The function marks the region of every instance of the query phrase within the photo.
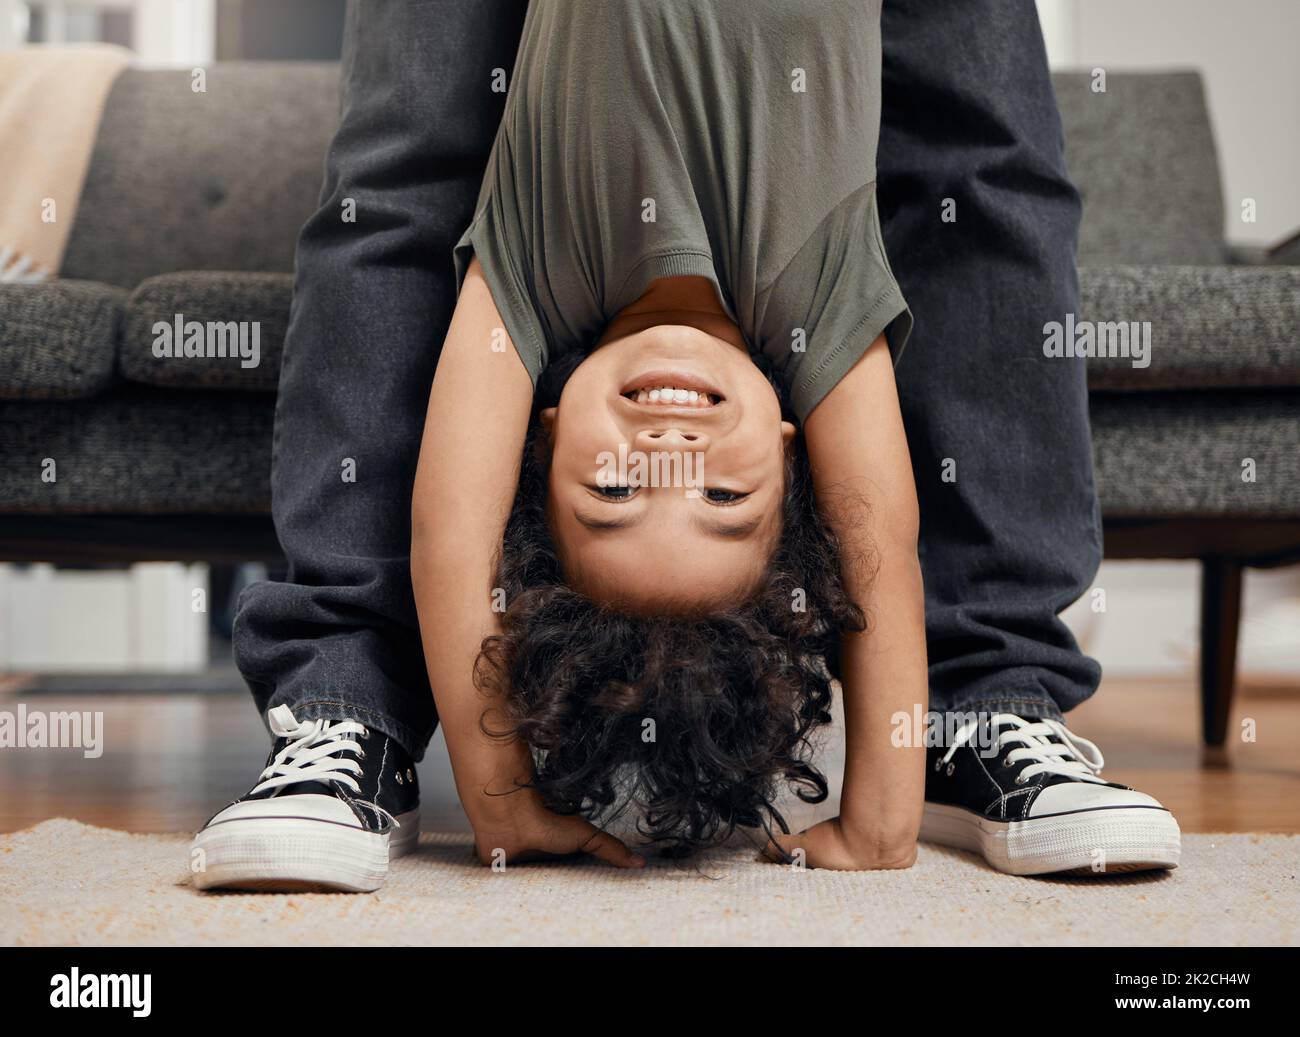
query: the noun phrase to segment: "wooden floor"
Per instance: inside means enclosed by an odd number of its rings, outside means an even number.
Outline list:
[[[0,683],[0,710],[13,712],[21,701],[30,709],[103,712],[105,750],[99,759],[86,759],[80,750],[0,749],[0,832],[17,830],[51,817],[71,817],[96,825],[139,832],[194,831],[209,815],[249,788],[263,765],[269,742],[246,694],[23,695],[21,682]],[[1106,776],[1154,795],[1173,811],[1185,832],[1300,832],[1300,686],[1246,685],[1239,694],[1233,732],[1244,717],[1254,721],[1255,742],[1235,740],[1223,754],[1206,755],[1200,747],[1198,699],[1188,682],[1112,680],[1070,717],[1070,729],[1098,743],[1107,760]],[[421,766],[423,829],[467,830],[455,796],[440,736]]]
[[[1105,776],[1153,795],[1173,811],[1184,832],[1241,832],[1300,833],[1300,685],[1251,683],[1239,688],[1227,745],[1220,751],[1205,750],[1200,740],[1200,704],[1198,690],[1188,681],[1107,681],[1094,697],[1068,716],[1070,729],[1097,743],[1106,758]],[[1246,741],[1243,721],[1253,721],[1253,741]]]

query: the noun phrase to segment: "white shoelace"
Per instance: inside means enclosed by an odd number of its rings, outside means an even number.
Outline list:
[[[1022,784],[1037,775],[1046,773],[1057,774],[1095,783],[1106,783],[1099,775],[1104,765],[1104,759],[1098,747],[1090,741],[1072,733],[1059,721],[1048,719],[1029,721],[1013,714],[994,714],[991,719],[992,727],[998,731],[995,747],[998,754],[1010,743],[1021,743],[1006,754],[1006,762],[1010,765],[1024,763],[1015,783]],[[958,748],[967,743],[979,726],[976,721],[971,721],[961,727],[941,763],[948,763]]]
[[[290,739],[289,744],[275,755],[271,763],[260,775],[261,782],[252,789],[251,796],[265,791],[303,782],[339,783],[355,794],[361,790],[354,775],[363,772],[359,759],[365,756],[364,750],[354,736],[367,737],[365,726],[353,721],[328,722],[322,719],[298,722],[288,707],[282,705],[274,708],[268,714],[271,730],[276,736]],[[374,804],[367,804],[387,817],[396,824],[391,814]],[[352,756],[336,755],[349,752]]]

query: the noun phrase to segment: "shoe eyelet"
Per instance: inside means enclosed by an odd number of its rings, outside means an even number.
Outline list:
[[[941,770],[944,761],[940,758],[936,758],[934,764],[933,770],[937,773]]]
[[[946,772],[946,777],[952,777],[955,771],[955,763],[950,762],[947,767]]]
[[[414,782],[414,775],[412,769],[408,767],[406,774],[408,782]]]
[[[1018,786],[1024,785],[1027,780],[1023,775],[1018,775],[1014,780],[1014,784]]]
[[[401,771],[396,771],[396,778],[398,785],[403,784],[403,777]]]
[[[360,733],[361,740],[369,740],[371,734],[368,728],[363,727]]]
[[[362,749],[357,749],[358,760],[366,760],[366,752]]]
[[[1002,759],[1002,767],[1009,768],[1013,765],[1010,759],[1010,753]]]

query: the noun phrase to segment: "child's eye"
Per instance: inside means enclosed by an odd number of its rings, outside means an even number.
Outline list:
[[[591,488],[593,492],[602,497],[612,500],[627,500],[635,494],[636,490],[634,487],[624,486],[595,486]]]
[[[715,489],[705,489],[704,494],[707,500],[711,503],[725,505],[738,503],[747,497],[748,493],[741,493],[713,488]]]

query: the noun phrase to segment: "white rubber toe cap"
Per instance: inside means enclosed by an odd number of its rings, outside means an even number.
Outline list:
[[[332,796],[320,794],[300,794],[264,799],[252,799],[234,803],[216,815],[206,827],[227,822],[269,818],[282,819],[291,818],[329,822],[359,828],[363,827],[353,812],[342,800]]]
[[[1032,818],[1075,811],[1135,807],[1165,809],[1154,797],[1131,789],[1125,789],[1083,781],[1068,781],[1049,786],[1038,795],[1030,806],[1028,816]]]

